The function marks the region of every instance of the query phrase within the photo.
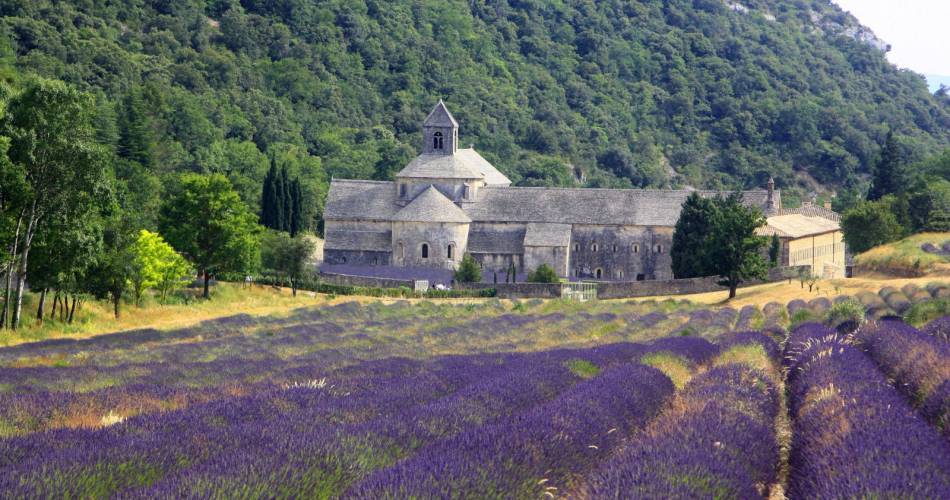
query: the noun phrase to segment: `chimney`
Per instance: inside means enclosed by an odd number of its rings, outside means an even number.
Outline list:
[[[771,177],[768,179],[767,188],[766,215],[772,215],[775,211],[775,201],[774,197],[775,191],[775,184],[774,179]]]

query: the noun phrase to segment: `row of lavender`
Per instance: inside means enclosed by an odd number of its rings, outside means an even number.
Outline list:
[[[790,393],[789,407],[794,421],[789,496],[797,498],[950,498],[950,443],[939,435],[888,381],[872,360],[861,351],[852,341],[819,324],[807,324],[795,329],[786,347],[786,360]],[[874,338],[877,334],[869,333],[867,338]]]
[[[335,496],[372,471],[392,465],[409,456],[432,456],[421,450],[439,443],[468,442],[490,431],[498,438],[511,436],[505,424],[525,431],[529,442],[548,442],[543,436],[575,435],[573,445],[600,443],[607,452],[614,437],[600,426],[587,426],[593,414],[621,430],[620,435],[653,416],[674,391],[671,382],[657,370],[630,362],[653,350],[671,351],[695,363],[704,362],[717,351],[716,346],[695,338],[673,338],[650,345],[622,344],[582,350],[561,350],[544,353],[457,357],[427,371],[401,360],[370,363],[363,372],[357,368],[334,380],[198,404],[182,410],[132,418],[121,424],[99,430],[64,429],[0,441],[0,489],[16,496],[107,496],[118,493],[134,496],[313,496]],[[588,455],[578,455],[573,460],[553,449],[536,455],[583,462]],[[604,372],[585,382],[592,370]],[[599,439],[584,432],[604,434]]]

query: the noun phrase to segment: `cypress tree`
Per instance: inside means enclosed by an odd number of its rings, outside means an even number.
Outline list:
[[[287,232],[291,232],[292,220],[294,216],[291,184],[286,167],[281,169],[281,181],[280,186],[281,192],[282,212],[281,224],[278,229]]]
[[[904,168],[905,158],[902,150],[893,133],[889,131],[879,159],[874,169],[871,186],[868,193],[867,200],[872,201],[878,200],[889,194],[898,194],[904,191],[905,181]]]
[[[672,270],[675,278],[689,278],[705,276],[712,274],[708,270],[708,260],[704,254],[706,240],[710,239],[711,219],[715,208],[713,201],[702,197],[694,191],[688,197],[684,203],[674,230],[671,252]]]
[[[298,176],[293,182],[291,187],[293,216],[291,222],[290,232],[292,236],[296,236],[303,228],[302,199],[302,194],[301,185]]]
[[[273,224],[270,228],[280,231],[284,229],[284,199],[285,191],[283,188],[284,185],[283,170],[277,170],[273,188],[274,195],[273,208]]]
[[[272,158],[270,167],[265,177],[262,190],[260,223],[264,226],[270,228],[274,228],[274,208],[275,194],[274,185],[277,173],[274,159]]]

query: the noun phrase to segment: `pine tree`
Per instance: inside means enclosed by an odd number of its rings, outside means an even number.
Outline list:
[[[122,101],[119,119],[119,130],[118,153],[120,157],[137,162],[142,165],[147,166],[151,163],[152,132],[149,128],[148,117],[146,110],[146,104],[139,91],[133,90]]]
[[[672,268],[673,273],[676,278],[689,278],[705,276],[712,274],[708,271],[709,263],[702,251],[706,248],[705,243],[710,237],[710,226],[709,221],[715,208],[713,201],[702,197],[694,192],[689,195],[683,205],[674,230],[671,252]]]
[[[904,191],[905,184],[904,165],[906,161],[902,150],[893,133],[889,132],[873,173],[872,182],[867,198],[870,201],[878,200],[889,194],[897,194]]]

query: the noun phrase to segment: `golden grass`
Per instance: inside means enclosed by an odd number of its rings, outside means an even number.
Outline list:
[[[770,359],[765,350],[760,344],[754,343],[733,346],[718,355],[713,361],[713,366],[716,367],[732,364],[740,364],[751,368],[760,370],[770,376],[776,382],[781,380],[781,376],[776,367],[774,362]]]
[[[640,359],[640,363],[657,369],[664,373],[673,383],[677,390],[681,390],[691,379],[693,375],[693,370],[691,364],[684,358],[668,352],[658,352],[645,355]]]
[[[913,235],[899,241],[879,246],[855,256],[854,261],[857,271],[864,273],[879,273],[887,275],[912,276],[919,276],[930,272],[950,270],[950,259],[933,253],[924,252],[920,247],[927,243],[931,243],[939,247],[950,240],[950,231],[941,233],[924,233]]]

